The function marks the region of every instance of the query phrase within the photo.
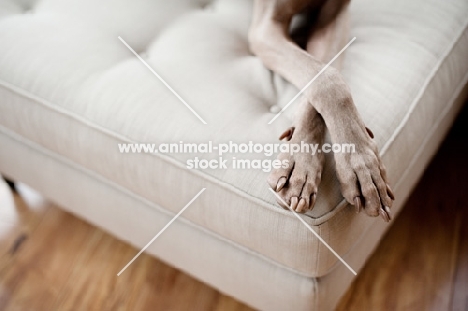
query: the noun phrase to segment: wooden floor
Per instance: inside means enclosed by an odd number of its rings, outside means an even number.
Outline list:
[[[250,310],[249,308],[147,255],[142,255],[117,279],[116,274],[137,251],[105,233],[62,211],[25,186],[19,186],[20,195],[12,195],[5,183],[0,182],[0,311],[63,310]],[[468,110],[465,110],[403,210],[382,242],[341,302],[337,310],[468,310],[468,142],[462,131],[468,131]]]

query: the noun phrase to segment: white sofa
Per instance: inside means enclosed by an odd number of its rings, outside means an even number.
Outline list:
[[[249,51],[246,36],[250,20],[251,0],[134,0],[40,0],[36,1],[0,0],[0,172],[7,177],[27,183],[64,208],[141,249],[203,186],[207,190],[148,248],[148,252],[220,290],[260,310],[332,310],[355,276],[297,219],[278,206],[265,181],[267,173],[257,170],[187,170],[184,162],[195,154],[120,154],[116,144],[124,142],[215,142],[238,141],[273,142],[290,123],[294,105],[271,125],[267,125],[277,108],[285,105],[298,90],[267,69]],[[351,5],[352,35],[357,38],[346,52],[344,74],[352,89],[355,101],[367,125],[373,130],[397,198],[393,211],[396,215],[446,133],[462,104],[468,76],[468,2],[464,0],[433,1],[421,0],[353,0]],[[359,271],[389,226],[380,219],[358,215],[342,200],[330,155],[326,165],[316,207],[303,217],[352,268]],[[119,35],[127,42],[209,123],[204,125],[117,39]]]

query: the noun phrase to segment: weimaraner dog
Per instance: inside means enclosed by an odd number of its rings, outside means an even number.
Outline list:
[[[340,73],[341,59],[337,58],[333,65],[325,70],[303,94],[292,126],[283,133],[279,138],[295,143],[322,144],[326,127],[333,143],[344,144],[355,144],[355,153],[334,153],[337,174],[344,198],[360,212],[363,208],[368,216],[380,216],[387,222],[391,219],[390,212],[394,196],[388,183],[385,168],[379,156],[378,149],[372,139],[374,135],[365,125],[354,104],[350,89]],[[350,0],[254,0],[253,17],[249,33],[249,42],[251,51],[260,58],[267,68],[277,73],[299,89],[303,88],[338,52],[347,43],[349,31],[347,9]],[[324,160],[323,152],[314,155],[299,153],[294,154],[280,153],[277,158],[289,161],[289,168],[274,169],[268,177],[269,186],[295,211],[301,213],[313,208],[315,202]],[[310,20],[305,47],[301,48],[291,37],[290,28],[293,16],[305,12]]]

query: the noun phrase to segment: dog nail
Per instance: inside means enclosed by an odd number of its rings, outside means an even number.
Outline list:
[[[360,213],[362,209],[362,205],[360,197],[355,197],[354,200],[355,205],[356,209],[356,213]]]
[[[392,221],[391,212],[391,211],[389,207],[388,206],[384,206],[384,209],[390,221],[391,219]]]
[[[292,210],[297,212],[296,207],[297,209],[298,203],[298,198],[296,197],[292,197],[291,199],[291,203],[290,207]]]
[[[309,208],[311,211],[314,207],[316,200],[316,193],[313,193],[310,198]]]
[[[374,137],[374,135],[372,131],[367,127],[365,127],[366,130],[369,136],[373,139]]]
[[[278,181],[276,189],[276,192],[278,192],[282,190],[287,181],[287,178],[283,176],[284,177],[281,177]]]
[[[388,218],[386,214],[383,210],[380,210],[379,213],[382,218],[385,222],[389,222]]]
[[[289,134],[290,130],[288,129],[279,136],[279,140],[283,140],[285,138],[289,136]]]
[[[284,140],[282,139],[287,138],[287,142],[288,141],[291,139],[295,129],[294,127],[291,127],[288,129],[284,132],[283,132],[279,138],[279,140]]]
[[[290,133],[288,139],[287,138],[288,141],[291,140],[292,137],[294,133],[295,129],[295,127],[291,127],[290,129]]]
[[[395,200],[395,197],[393,192],[389,185],[387,183],[387,192],[389,196],[392,200]]]
[[[307,209],[306,204],[306,200],[303,198],[302,197],[299,201],[297,208],[297,211],[300,212],[305,212]]]
[[[379,211],[380,216],[384,219],[385,222],[389,222],[390,220],[390,218],[386,211],[384,209],[380,208]]]

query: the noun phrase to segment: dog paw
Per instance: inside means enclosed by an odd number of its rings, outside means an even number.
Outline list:
[[[286,168],[281,168],[273,170],[268,177],[268,183],[273,190],[277,192],[282,201],[277,199],[278,204],[289,211],[289,207],[296,212],[303,213],[313,208],[316,200],[317,190],[321,179],[321,175],[324,159],[324,155],[320,153],[313,155],[309,152],[301,152],[293,153],[283,152],[276,157],[281,161],[287,160],[290,165]],[[298,128],[289,128],[279,138],[286,141],[290,144],[296,144],[300,145],[302,141],[307,144],[318,144],[320,141],[321,134],[309,130]],[[285,206],[284,201],[288,206]]]
[[[387,222],[391,220],[391,209],[394,199],[394,195],[388,183],[385,167],[379,155],[377,145],[372,141],[373,133],[366,127],[364,134],[359,136],[361,138],[354,140],[355,152],[349,153],[339,153],[335,154],[336,168],[337,176],[340,182],[342,193],[346,200],[352,205],[354,205],[358,214],[363,208],[367,215],[374,217],[380,216]]]

